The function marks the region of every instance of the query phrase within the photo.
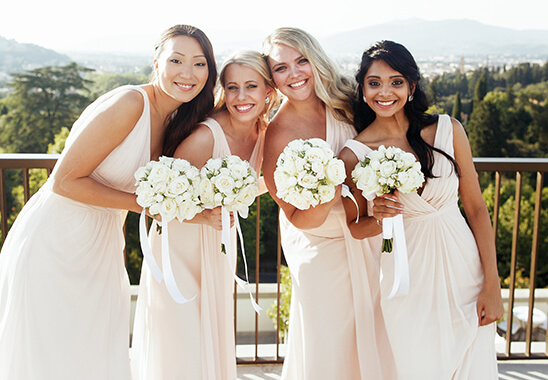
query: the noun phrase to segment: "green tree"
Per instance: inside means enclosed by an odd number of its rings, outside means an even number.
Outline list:
[[[508,106],[506,94],[492,92],[481,101],[475,105],[467,125],[467,130],[473,155],[476,157],[504,157],[507,151],[506,142],[508,130]]]
[[[452,111],[452,117],[460,121],[462,121],[462,105],[461,101],[460,92],[457,92],[455,96],[455,100],[454,105]]]
[[[8,110],[7,114],[0,116],[0,141],[6,152],[28,152],[41,153],[46,152],[48,145],[53,142],[54,136],[63,127],[70,128],[89,100],[86,94],[86,86],[89,82],[82,77],[81,73],[92,71],[74,63],[60,67],[48,66],[18,74],[11,74],[11,80],[7,85],[12,89],[12,93],[1,101]]]

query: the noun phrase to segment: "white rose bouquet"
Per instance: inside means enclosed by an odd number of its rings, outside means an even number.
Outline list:
[[[415,192],[421,187],[424,182],[424,176],[421,170],[421,166],[413,154],[404,151],[395,147],[386,147],[382,144],[378,149],[369,152],[364,160],[358,163],[352,173],[352,179],[358,189],[362,191],[364,195],[368,200],[372,200],[376,196],[381,196],[398,190],[403,193],[410,193]],[[393,249],[393,238],[385,238],[383,241],[383,252],[390,253]]]
[[[214,208],[222,205],[222,226],[221,251],[226,254],[227,261],[234,278],[238,285],[245,289],[249,284],[246,259],[243,240],[243,236],[237,214],[233,220],[239,236],[246,277],[245,282],[236,275],[235,262],[232,255],[230,228],[230,212],[236,212],[245,218],[248,216],[249,208],[259,194],[259,185],[257,175],[255,171],[248,162],[235,155],[230,155],[222,158],[213,158],[208,160],[200,172],[201,179],[200,184],[200,197],[205,208]],[[254,300],[248,287],[248,290],[252,305],[256,312],[260,313],[261,308]]]
[[[359,162],[351,173],[352,179],[368,201],[384,194],[391,193],[397,190],[403,193],[410,193],[415,192],[421,187],[425,180],[420,163],[416,161],[415,156],[396,147],[386,147],[382,145],[376,150],[369,152],[364,160]],[[394,252],[394,281],[392,290],[388,296],[389,300],[397,294],[407,294],[409,289],[409,276],[407,252],[402,214],[389,218],[384,218],[382,222],[383,234],[383,240],[382,251],[386,253]]]
[[[137,203],[144,208],[148,208],[151,215],[161,215],[163,222],[168,222],[176,218],[180,221],[191,219],[198,213],[204,210],[199,195],[200,171],[185,160],[161,156],[158,161],[152,161],[137,170],[134,175],[136,182]]]
[[[200,198],[205,208],[214,208],[220,206],[224,206],[228,212],[232,212],[236,211],[246,216],[249,208],[259,193],[259,188],[257,174],[247,161],[243,160],[237,156],[232,155],[222,158],[209,159],[200,172],[201,180],[199,188]]]
[[[188,302],[195,298],[186,299],[178,289],[173,273],[169,253],[168,223],[176,218],[181,222],[186,219],[192,219],[198,213],[202,212],[204,208],[199,196],[200,173],[198,169],[185,160],[161,156],[158,161],[151,161],[145,166],[138,169],[134,174],[136,185],[137,203],[143,207],[139,224],[140,241],[144,259],[151,271],[154,278],[159,282],[165,279],[165,284],[169,293],[175,301],[181,304]],[[148,240],[145,211],[147,208],[152,216],[161,215],[161,221],[157,222],[157,229],[162,234],[161,241],[162,271],[159,267],[152,253]]]
[[[344,164],[342,160],[336,158],[333,151],[327,142],[318,138],[314,138],[306,140],[299,139],[291,141],[279,156],[274,174],[274,179],[277,191],[276,196],[299,209],[304,210],[322,203],[327,203],[334,198],[336,186],[343,183],[346,176]]]

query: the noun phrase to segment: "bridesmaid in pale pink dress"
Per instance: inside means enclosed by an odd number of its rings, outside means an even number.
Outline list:
[[[426,96],[421,88],[419,70],[412,56],[403,45],[383,40],[365,51],[356,77],[359,87],[359,98],[355,108],[355,127],[362,132],[348,143],[340,155],[346,164],[348,174],[367,153],[381,145],[397,147],[417,155],[427,182],[417,193],[387,195],[375,198],[368,209],[364,198],[358,197],[361,216],[356,224],[356,206],[346,201],[347,221],[353,235],[360,239],[367,238],[372,251],[379,255],[382,246],[381,227],[383,218],[403,214],[409,264],[410,292],[388,299],[394,279],[394,255],[383,255],[381,262],[383,277],[381,289],[383,313],[395,358],[398,380],[494,380],[498,378],[494,341],[495,327],[494,323],[503,313],[493,234],[487,209],[482,198],[466,134],[460,123],[446,115],[430,115],[425,113],[427,106]],[[460,212],[458,205],[459,194],[468,219],[469,227]],[[356,195],[361,193],[347,177],[347,184],[353,188]]]
[[[190,26],[178,25],[166,30],[157,46],[154,61],[154,78],[151,83],[140,86],[124,86],[103,95],[85,110],[73,126],[64,150],[51,176],[43,187],[26,204],[10,231],[0,253],[0,380],[130,380],[129,347],[128,343],[130,303],[129,283],[123,257],[124,238],[122,229],[126,210],[141,211],[136,201],[134,171],[167,151],[187,127],[192,127],[213,107],[213,89],[216,78],[215,63],[209,39],[199,30]]]
[[[132,350],[132,369],[135,380],[159,379],[164,380],[236,380],[236,365],[233,299],[234,289],[234,278],[225,253],[221,252],[221,228],[220,207],[197,215],[193,220],[182,223],[176,220],[169,223],[169,247],[173,270],[179,289],[186,298],[197,297],[192,301],[180,305],[172,299],[165,286],[156,282],[147,266],[143,264],[134,328]],[[236,155],[249,162],[259,176],[263,157],[264,138],[270,112],[277,103],[277,94],[274,90],[265,60],[258,51],[241,51],[228,58],[224,63],[220,73],[220,85],[215,112],[198,126],[192,134],[179,144],[174,156],[185,159],[198,168],[204,166],[208,159]],[[151,247],[157,261],[161,262],[161,239],[155,228],[151,228]],[[235,229],[233,229],[233,242],[235,243]]]
[[[269,192],[280,208],[280,223],[283,251],[292,276],[292,293],[289,324],[288,347],[281,378],[288,380],[349,379],[393,379],[392,356],[380,310],[377,268],[371,258],[366,256],[358,241],[352,238],[348,230],[340,197],[340,186],[333,201],[305,210],[300,210],[276,197],[273,175],[278,157],[287,144],[294,139],[320,138],[328,142],[337,155],[345,142],[357,134],[352,125],[352,105],[355,89],[351,82],[340,74],[335,64],[324,52],[316,40],[306,32],[295,28],[279,28],[267,37],[263,46],[276,86],[286,98],[272,122],[266,136],[263,172]]]

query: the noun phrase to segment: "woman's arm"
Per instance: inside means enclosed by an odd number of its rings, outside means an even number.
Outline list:
[[[454,143],[455,159],[459,167],[460,174],[459,193],[469,224],[473,233],[478,247],[484,274],[484,282],[483,287],[478,297],[477,306],[478,317],[481,325],[487,325],[501,318],[504,312],[501,294],[500,281],[498,273],[494,235],[488,211],[483,199],[476,173],[468,140],[465,131],[459,122],[453,119]]]
[[[96,116],[92,119],[63,155],[52,174],[52,188],[55,193],[81,202],[97,206],[123,209],[140,212],[141,208],[137,203],[135,195],[121,191],[105,186],[90,178],[91,174],[112,151],[125,139],[135,126],[142,114],[144,107],[144,98],[138,91],[129,90],[118,94],[99,106]]]

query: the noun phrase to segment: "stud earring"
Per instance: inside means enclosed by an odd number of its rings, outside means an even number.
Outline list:
[[[411,102],[414,98],[413,94],[412,93],[410,96],[409,94],[408,101]]]
[[[267,96],[265,99],[265,104],[268,104],[270,100],[271,99]]]
[[[363,95],[363,99],[364,103],[367,103],[366,97],[367,96]]]

